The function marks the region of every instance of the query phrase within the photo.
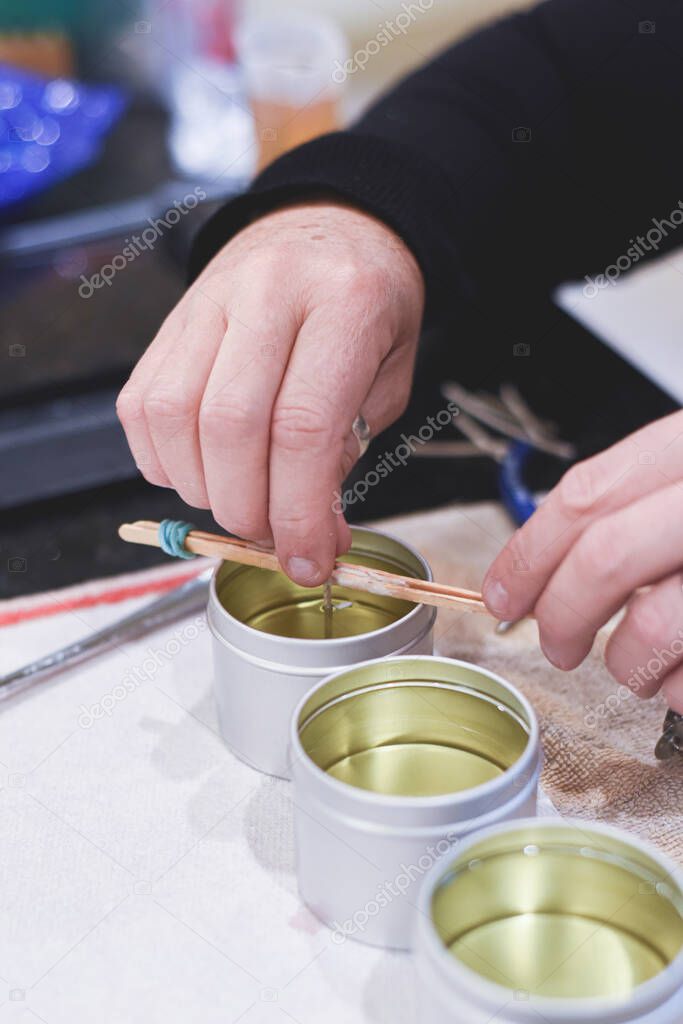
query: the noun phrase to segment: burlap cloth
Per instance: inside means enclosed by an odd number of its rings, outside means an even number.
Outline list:
[[[538,646],[536,623],[527,620],[503,636],[496,635],[489,616],[439,609],[436,627],[436,653],[469,660],[494,670],[515,684],[531,700],[540,720],[545,759],[542,783],[547,794],[561,815],[604,821],[640,835],[683,863],[683,758],[660,764],[652,751],[659,736],[666,707],[662,697],[646,701],[625,694],[607,671],[602,660],[603,641],[599,638],[590,657],[577,669],[566,674],[555,669],[545,660]],[[437,580],[479,589],[487,567],[512,530],[504,510],[493,503],[450,507],[384,521],[380,527],[414,545],[430,563]]]

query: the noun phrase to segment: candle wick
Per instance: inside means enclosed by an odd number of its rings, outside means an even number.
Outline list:
[[[324,583],[323,590],[324,633],[326,639],[332,638],[332,618],[333,612],[332,589],[331,581],[329,579]]]

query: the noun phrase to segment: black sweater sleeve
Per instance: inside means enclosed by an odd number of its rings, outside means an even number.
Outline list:
[[[637,0],[548,0],[529,12],[500,21],[457,44],[404,81],[377,104],[350,130],[322,137],[282,157],[256,179],[249,192],[223,207],[200,233],[190,262],[193,277],[226,241],[257,216],[288,202],[316,196],[338,196],[367,210],[391,225],[413,250],[425,275],[429,310],[442,313],[461,288],[503,276],[519,286],[545,290],[561,280],[599,270],[625,253],[638,235],[645,240],[656,218],[662,229],[658,249],[683,242],[670,215],[683,195],[683,7],[678,0],[648,0],[646,16]]]

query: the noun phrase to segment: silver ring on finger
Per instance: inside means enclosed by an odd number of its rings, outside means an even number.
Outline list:
[[[357,440],[359,447],[359,457],[362,457],[366,452],[369,446],[372,437],[370,428],[367,422],[363,416],[359,414],[354,421],[352,425],[352,431]]]

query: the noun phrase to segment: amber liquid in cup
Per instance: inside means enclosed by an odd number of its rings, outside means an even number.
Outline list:
[[[321,135],[341,127],[341,83],[337,81],[337,71],[344,63],[348,48],[345,37],[333,20],[311,12],[288,12],[247,19],[239,28],[236,37],[238,56],[244,72],[245,87],[254,119],[258,148],[258,169],[261,170],[287,151]]]
[[[329,96],[322,96],[299,108],[289,103],[252,97],[250,104],[254,116],[259,145],[258,170],[262,170],[280,156],[292,149],[323,134],[337,130],[341,126],[336,98]]]

